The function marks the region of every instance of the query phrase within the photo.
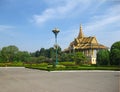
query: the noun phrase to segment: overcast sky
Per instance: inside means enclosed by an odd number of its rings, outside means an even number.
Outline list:
[[[37,50],[40,50],[40,48],[49,48],[53,46],[54,44],[54,35],[52,32],[53,29],[57,27],[60,31],[58,35],[58,43],[62,49],[64,49],[68,47],[71,41],[73,41],[77,36],[79,32],[80,24],[82,24],[84,36],[96,36],[97,39],[99,43],[103,44],[106,46],[110,47],[114,42],[119,41],[120,41],[120,0],[0,0],[0,49],[5,46],[13,45],[17,46],[20,50],[25,51],[33,52]]]

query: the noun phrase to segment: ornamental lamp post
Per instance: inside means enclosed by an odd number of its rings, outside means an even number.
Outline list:
[[[59,29],[56,28],[51,31],[55,34],[55,42],[56,54],[56,58],[55,67],[58,63],[58,59],[57,50],[58,49],[57,42],[57,34],[60,32]]]

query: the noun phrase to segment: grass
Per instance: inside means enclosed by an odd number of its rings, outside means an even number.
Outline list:
[[[23,67],[25,65],[21,62],[11,62],[13,63],[10,62],[8,63],[0,63],[0,67]]]
[[[35,66],[27,67],[26,68],[36,69],[50,71],[54,71],[58,70],[56,71],[67,70],[109,70],[120,71],[120,67],[114,67],[112,66],[110,67],[111,66],[107,67],[108,66],[104,67],[106,66],[102,67],[98,66],[100,67],[95,66],[97,67],[93,66],[62,66],[64,65],[60,66],[62,65],[58,65],[54,68],[51,64],[50,66],[46,67]]]
[[[120,71],[120,67],[116,66],[99,66],[85,65],[75,65],[74,63],[70,62],[71,63],[66,62],[58,63],[60,64],[55,66],[57,67],[53,67],[53,65],[48,65],[48,63],[33,64],[25,64],[21,62],[15,62],[13,63],[0,63],[0,67],[24,67],[32,69],[44,70],[49,71],[53,71],[60,70],[58,71],[65,70],[109,70]]]

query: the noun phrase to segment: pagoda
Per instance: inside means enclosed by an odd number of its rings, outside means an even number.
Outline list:
[[[63,51],[68,53],[69,51],[70,53],[75,52],[81,52],[85,55],[87,55],[85,56],[89,59],[87,59],[90,64],[96,64],[96,62],[97,52],[102,49],[109,49],[107,47],[101,44],[99,44],[95,36],[93,36],[85,37],[82,30],[82,26],[80,24],[80,30],[78,35],[77,38],[73,39],[75,40],[71,42],[68,48]]]

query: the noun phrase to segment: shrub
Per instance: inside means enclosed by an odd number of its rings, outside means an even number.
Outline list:
[[[40,63],[39,66],[42,67],[47,67],[48,65],[48,63]]]
[[[75,62],[60,62],[59,64],[61,65],[68,66],[75,66]]]
[[[107,50],[100,50],[99,52],[98,50],[97,57],[97,65],[109,65],[109,60],[110,62],[109,57],[109,51]]]
[[[65,70],[66,68],[66,66],[62,65],[56,65],[56,67],[55,67],[52,65],[48,65],[47,69],[48,71],[61,70]]]
[[[111,65],[119,65],[120,67],[120,41],[117,41],[119,42],[115,42],[111,47],[110,54],[110,59],[111,63],[110,61]]]

